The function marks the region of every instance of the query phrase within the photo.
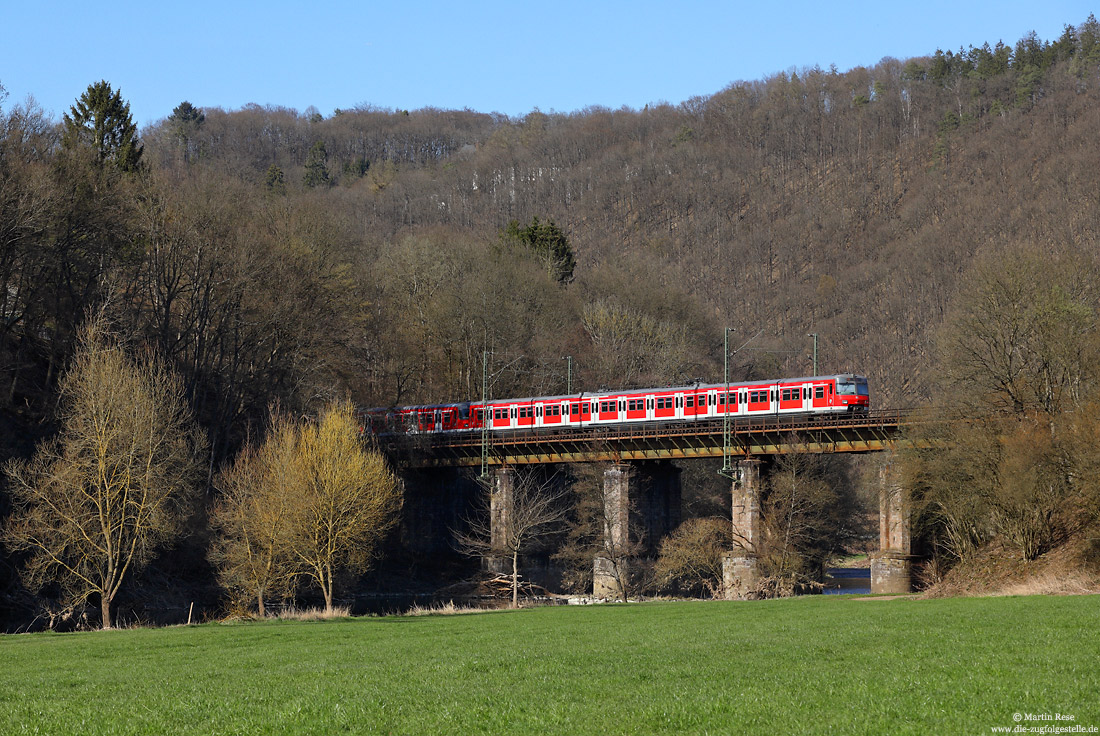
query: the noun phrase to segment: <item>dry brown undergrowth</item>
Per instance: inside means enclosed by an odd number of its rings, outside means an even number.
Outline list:
[[[930,598],[966,596],[1068,595],[1100,593],[1100,545],[1087,534],[1068,542],[1030,562],[1023,560],[1018,551],[995,542],[985,547],[950,570],[941,581],[929,588],[923,596]]]

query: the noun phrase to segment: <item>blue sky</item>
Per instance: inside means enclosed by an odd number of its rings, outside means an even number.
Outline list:
[[[422,2],[208,2],[44,2],[5,0],[0,8],[0,82],[9,93],[5,109],[31,95],[58,119],[89,84],[105,78],[129,100],[135,120],[142,126],[167,116],[182,99],[199,106],[237,109],[251,102],[305,109],[312,105],[328,116],[336,108],[368,104],[386,108],[463,108],[521,116],[532,110],[570,112],[592,105],[639,108],[652,101],[678,103],[696,95],[709,95],[738,80],[760,79],[793,68],[834,64],[841,70],[877,63],[884,55],[902,59],[1001,39],[1011,45],[1032,29],[1044,40],[1057,39],[1066,23],[1079,24],[1100,4],[1069,0],[978,2],[727,2],[682,0],[678,2]]]

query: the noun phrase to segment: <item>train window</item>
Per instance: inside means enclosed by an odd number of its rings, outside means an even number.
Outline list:
[[[690,396],[686,397],[686,407],[689,408],[694,408],[694,403],[695,397],[693,396]]]

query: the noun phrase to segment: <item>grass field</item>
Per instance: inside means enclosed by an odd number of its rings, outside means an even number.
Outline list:
[[[1013,714],[1070,714],[1075,722],[1025,722],[1021,725],[1100,725],[1100,596],[918,600],[867,600],[820,596],[792,600],[739,603],[659,603],[623,606],[564,607],[452,616],[366,618],[319,622],[269,622],[70,634],[0,636],[0,733],[91,734],[589,733],[598,734],[667,733],[990,733],[993,726],[1014,726]]]

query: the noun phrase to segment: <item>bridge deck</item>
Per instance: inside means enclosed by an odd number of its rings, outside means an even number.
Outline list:
[[[487,464],[498,465],[702,458],[725,455],[723,419],[568,428],[544,428],[487,434]],[[819,453],[882,451],[896,447],[904,425],[919,421],[919,413],[911,410],[878,410],[862,415],[817,415],[752,417],[731,422],[729,450],[732,455],[741,456],[802,452]],[[378,444],[402,467],[478,466],[482,463],[483,439],[480,432],[381,437]]]

